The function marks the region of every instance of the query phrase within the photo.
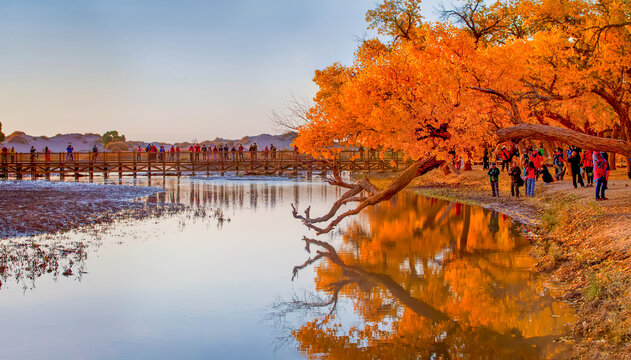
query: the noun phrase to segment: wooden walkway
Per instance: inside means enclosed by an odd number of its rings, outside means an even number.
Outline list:
[[[99,153],[95,156],[89,152],[76,152],[71,155],[64,153],[21,153],[0,154],[0,178],[48,178],[52,176],[67,177],[75,177],[100,175],[107,177],[115,173],[120,177],[125,175],[138,176],[173,176],[209,174],[241,174],[272,175],[294,174],[301,172],[309,174],[316,172],[324,174],[330,170],[361,172],[379,172],[403,170],[413,162],[409,159],[405,160],[401,154],[389,152],[382,153],[376,152],[342,151],[335,160],[315,159],[309,156],[288,151],[265,152],[192,153],[186,152],[174,153],[166,152],[162,153],[112,152]]]

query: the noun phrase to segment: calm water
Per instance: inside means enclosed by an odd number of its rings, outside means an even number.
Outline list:
[[[165,191],[142,201],[193,205],[191,210],[138,220],[126,220],[56,236],[44,235],[26,239],[3,240],[0,299],[0,359],[257,359],[332,358],[419,358],[439,357],[540,358],[562,356],[567,347],[552,340],[566,334],[565,325],[573,321],[573,309],[553,300],[550,285],[530,271],[529,244],[508,218],[489,210],[425,198],[406,192],[343,223],[334,234],[316,237],[290,215],[291,202],[303,209],[311,204],[313,215],[322,214],[341,193],[339,189],[317,182],[283,180],[239,181],[175,178],[135,181],[135,185],[164,187]],[[224,221],[217,218],[216,209],[222,209]]]

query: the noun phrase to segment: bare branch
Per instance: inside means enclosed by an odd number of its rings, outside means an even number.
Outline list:
[[[361,180],[351,189],[342,195],[333,205],[326,215],[316,218],[310,218],[310,208],[306,208],[304,216],[298,214],[296,209],[292,203],[292,213],[295,218],[302,220],[305,226],[316,231],[318,235],[329,232],[345,218],[357,214],[367,207],[389,199],[405,187],[415,178],[442,165],[444,161],[436,159],[433,155],[417,160],[417,161],[398,176],[389,186],[382,190],[380,190],[369,181],[366,177]],[[363,191],[370,195],[363,200],[354,208],[342,213],[333,220],[325,227],[320,227],[313,224],[329,221],[337,214],[341,206],[350,202],[360,200],[355,197]]]
[[[313,105],[312,101],[305,98],[299,98],[294,95],[292,95],[290,99],[284,104],[285,108],[282,110],[272,110],[269,115],[269,118],[273,125],[280,130],[285,131],[290,131],[294,132],[298,131],[300,127],[309,123],[309,119],[306,117],[309,110]]]

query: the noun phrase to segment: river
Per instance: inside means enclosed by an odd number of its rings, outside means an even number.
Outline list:
[[[569,346],[561,340],[575,317],[573,308],[554,300],[554,285],[534,272],[529,240],[510,218],[487,209],[422,197],[407,191],[344,222],[330,234],[317,237],[291,216],[292,202],[301,210],[311,205],[311,215],[325,213],[342,191],[317,180],[188,178],[121,179],[124,184],[162,187],[165,191],[140,200],[147,203],[181,203],[190,206],[186,209],[138,219],[118,219],[111,223],[79,228],[66,233],[2,240],[0,304],[0,358],[7,359],[253,359],[344,358],[563,358]]]

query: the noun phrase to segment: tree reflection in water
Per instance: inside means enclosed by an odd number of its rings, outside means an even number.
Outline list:
[[[529,270],[533,264],[527,252],[528,241],[519,235],[509,219],[493,211],[402,193],[391,200],[366,210],[343,231],[342,243],[338,250],[326,242],[305,237],[306,250],[314,255],[304,263],[294,268],[294,277],[307,267],[314,266],[316,291],[329,298],[317,301],[297,298],[275,306],[276,316],[286,316],[289,312],[326,307],[330,309],[291,331],[300,349],[308,357],[349,358],[498,358],[534,358],[559,356],[567,348],[552,341],[564,335],[565,327],[574,318],[572,309],[554,300],[547,290],[547,284]],[[358,319],[351,327],[336,310],[341,297],[350,302]]]

